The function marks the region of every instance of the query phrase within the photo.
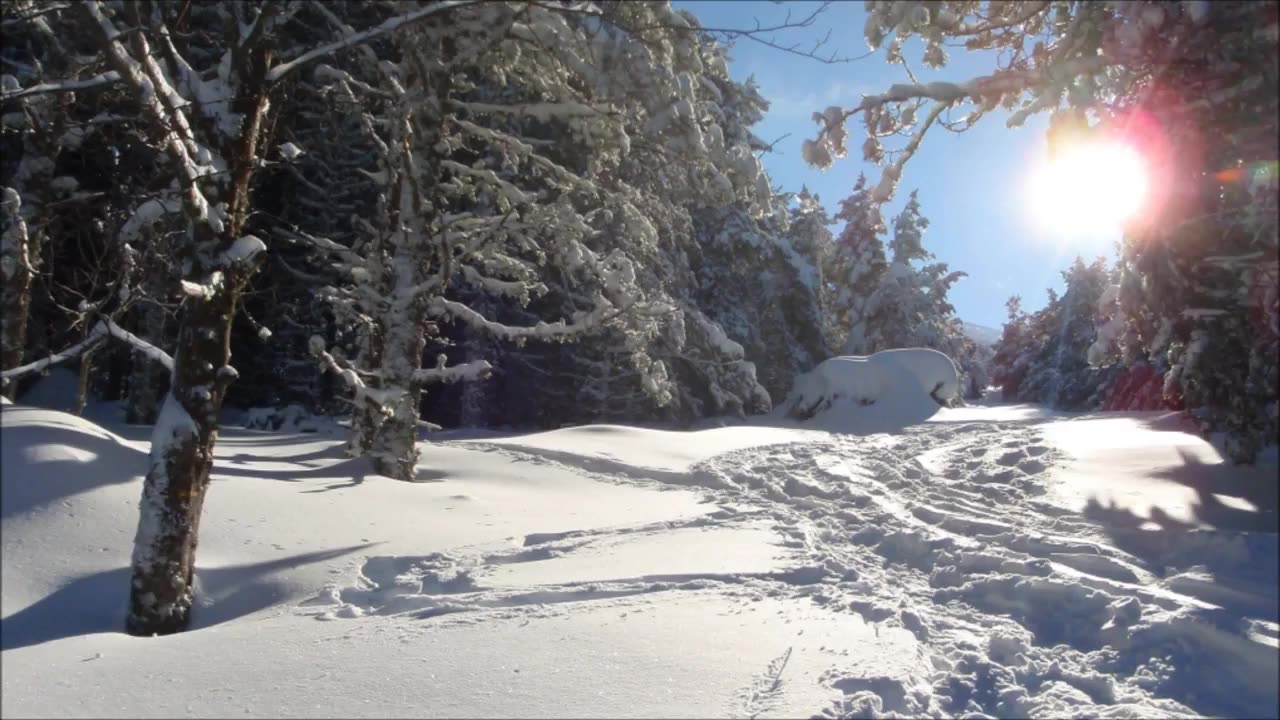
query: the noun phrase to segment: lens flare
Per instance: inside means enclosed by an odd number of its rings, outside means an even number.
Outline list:
[[[1142,207],[1147,191],[1147,173],[1143,157],[1131,146],[1116,142],[1086,142],[1063,148],[1055,157],[1037,169],[1030,181],[1028,204],[1037,224],[1051,234],[1061,239],[1108,236],[1117,237],[1127,220],[1135,216]]]

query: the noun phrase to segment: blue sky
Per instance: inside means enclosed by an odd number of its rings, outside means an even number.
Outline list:
[[[896,199],[887,207],[886,220],[899,210],[911,189],[918,189],[923,213],[931,220],[924,245],[942,261],[970,275],[954,287],[950,296],[961,319],[998,328],[1005,318],[1004,303],[1011,294],[1021,294],[1026,309],[1043,307],[1048,286],[1062,290],[1061,273],[1078,254],[1088,259],[1101,255],[1114,258],[1114,244],[1120,235],[1064,237],[1036,222],[1027,206],[1027,183],[1033,167],[1045,156],[1047,116],[1035,116],[1019,129],[1006,129],[1004,113],[991,113],[966,133],[952,133],[935,125],[905,169]],[[863,94],[878,93],[894,83],[908,81],[902,67],[884,62],[883,52],[853,63],[825,64],[739,38],[731,50],[730,75],[741,81],[753,76],[771,106],[766,118],[753,129],[767,143],[791,133],[762,159],[775,186],[791,191],[807,185],[832,213],[851,190],[859,172],[865,172],[872,183],[879,179],[880,169],[861,160],[862,125],[850,123],[850,154],[825,172],[805,165],[800,156],[800,142],[817,134],[810,115],[830,105],[854,106]],[[781,23],[789,8],[793,19],[805,17],[818,2],[675,1],[675,7],[692,11],[706,27],[744,28]],[[811,28],[778,32],[776,39],[783,44],[813,42],[832,31],[826,50],[851,58],[868,52],[862,33],[866,15],[861,2],[839,2],[831,6]],[[918,78],[925,80],[962,80],[991,72],[991,58],[951,48],[947,68],[930,72],[922,66],[918,49],[909,48],[906,56]]]

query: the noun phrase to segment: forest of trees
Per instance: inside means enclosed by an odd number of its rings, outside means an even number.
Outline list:
[[[865,159],[886,166],[878,184],[861,178],[832,218],[812,193],[775,188],[759,160],[770,146],[751,132],[769,106],[753,84],[730,80],[726,42],[736,31],[705,29],[666,2],[412,2],[15,0],[4,4],[0,78],[3,322],[0,328],[0,373],[12,398],[55,363],[79,368],[81,397],[123,401],[129,422],[155,423],[133,565],[129,629],[138,634],[174,632],[187,623],[198,526],[223,407],[289,406],[351,417],[350,451],[390,477],[413,480],[419,433],[430,425],[544,427],[607,421],[690,423],[701,417],[766,412],[787,393],[792,379],[830,355],[929,346],[951,354],[964,374],[966,397],[977,397],[990,380],[991,351],[967,339],[946,295],[962,276],[926,250],[927,217],[915,194],[888,223],[881,214],[926,130],[954,105],[975,105],[961,128],[998,106],[1025,113],[1056,110],[1054,131],[1084,132],[1125,110],[1159,116],[1165,106],[1145,83],[1157,70],[1211,102],[1181,106],[1168,131],[1200,130],[1200,165],[1180,171],[1198,180],[1201,167],[1236,169],[1275,155],[1275,97],[1238,80],[1240,62],[1267,63],[1265,88],[1275,86],[1275,54],[1255,31],[1268,5],[1243,3],[1209,16],[1237,43],[1191,39],[1174,50],[1153,41],[1147,14],[1127,55],[1097,54],[1130,19],[1107,4],[1010,2],[978,17],[975,3],[869,3],[868,42],[899,62],[902,43],[915,34],[926,41],[926,63],[942,64],[946,39],[1008,51],[1009,63],[981,82],[895,86],[851,109],[819,112],[820,137],[805,143],[805,159],[821,166],[844,154],[849,117],[866,115]],[[1096,407],[1119,366],[1154,365],[1210,427],[1232,430],[1242,459],[1276,432],[1275,200],[1237,175],[1213,175],[1221,193],[1195,190],[1200,205],[1128,233],[1119,269],[1079,264],[1067,273],[1068,291],[1029,317],[1014,304],[995,361],[995,379],[1009,395],[1067,407]],[[1201,23],[1171,5],[1164,24]],[[880,145],[893,136],[908,138],[901,150]]]
[[[701,417],[768,412],[797,376],[846,346],[850,321],[876,328],[852,352],[919,343],[946,349],[975,368],[974,389],[986,382],[945,293],[957,276],[929,260],[921,239],[926,222],[915,202],[894,223],[893,262],[862,271],[857,292],[844,286],[857,252],[884,253],[878,228],[852,227],[834,238],[819,198],[774,188],[759,159],[769,146],[750,132],[769,106],[753,84],[729,79],[725,38],[663,2],[616,2],[587,7],[553,2],[89,2],[18,2],[5,4],[3,63],[3,373],[9,398],[60,362],[79,368],[81,409],[88,398],[123,401],[128,422],[156,424],[140,519],[129,622],[134,633],[171,632],[186,624],[197,527],[223,407],[287,407],[351,417],[350,451],[387,476],[413,480],[420,432],[431,425],[545,427],[596,421],[663,421],[683,426]],[[846,205],[867,204],[861,185]]]

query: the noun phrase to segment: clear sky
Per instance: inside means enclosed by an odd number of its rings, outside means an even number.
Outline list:
[[[910,190],[918,188],[922,210],[930,222],[924,246],[952,268],[970,273],[950,293],[961,319],[998,328],[1004,323],[1006,298],[1019,293],[1027,310],[1044,306],[1048,286],[1062,290],[1061,273],[1078,254],[1088,260],[1102,254],[1111,259],[1120,233],[1068,236],[1037,221],[1028,206],[1028,182],[1035,166],[1045,158],[1047,116],[1034,116],[1021,128],[1007,129],[1004,112],[993,112],[965,133],[952,133],[939,126],[933,127],[903,173],[897,195],[885,213],[887,220],[899,210]],[[903,67],[886,63],[882,52],[851,63],[825,64],[739,38],[731,50],[730,75],[740,81],[752,76],[772,107],[754,132],[768,143],[791,133],[762,158],[775,187],[797,192],[805,184],[832,213],[849,193],[860,171],[873,183],[879,180],[880,169],[861,160],[862,124],[850,122],[850,154],[825,172],[808,166],[801,160],[800,142],[817,134],[810,115],[830,105],[854,106],[863,94],[881,92],[894,83],[908,81]],[[673,6],[694,12],[705,27],[746,28],[779,24],[790,10],[793,20],[807,16],[819,2],[676,1]],[[861,2],[837,2],[808,29],[780,31],[774,38],[783,44],[813,42],[832,31],[826,49],[846,58],[863,55],[868,49],[863,38],[865,13]],[[992,71],[992,58],[951,48],[947,67],[935,72],[922,67],[918,45],[904,53],[918,79],[960,81]]]

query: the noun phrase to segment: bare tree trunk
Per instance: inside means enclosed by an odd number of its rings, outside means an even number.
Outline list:
[[[16,190],[6,187],[0,200],[5,221],[0,240],[0,279],[3,283],[0,294],[3,310],[0,314],[0,372],[21,366],[23,360],[31,301],[31,291],[33,276],[33,260],[38,254],[38,245],[30,235],[21,211],[21,198]],[[14,400],[17,382],[10,382],[0,387],[0,394]]]

